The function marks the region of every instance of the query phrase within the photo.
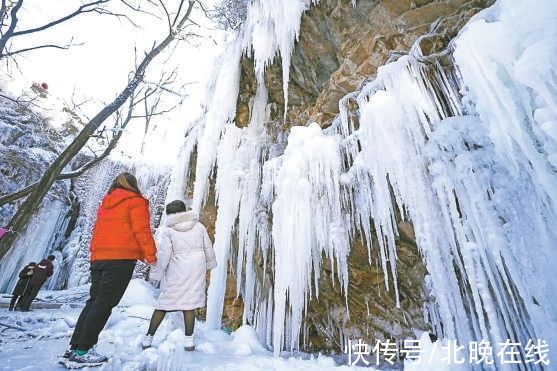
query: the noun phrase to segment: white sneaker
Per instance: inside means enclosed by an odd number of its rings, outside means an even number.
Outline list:
[[[99,354],[93,350],[89,350],[87,353],[81,356],[76,353],[72,353],[69,359],[65,360],[66,367],[71,368],[76,368],[97,366],[108,361],[107,357]]]
[[[145,335],[142,341],[142,348],[145,349],[150,348],[152,345],[153,339],[153,335],[152,335],[146,334],[148,335]]]
[[[185,336],[185,342],[184,340],[185,350],[190,351],[196,350],[195,349],[194,343],[194,339],[193,335],[189,336]]]

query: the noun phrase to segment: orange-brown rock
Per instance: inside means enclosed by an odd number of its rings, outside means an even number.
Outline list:
[[[346,94],[358,89],[365,80],[373,77],[379,67],[387,62],[392,56],[407,53],[418,37],[432,31],[430,36],[423,39],[421,45],[426,55],[441,51],[472,15],[492,4],[495,0],[405,0],[357,1],[355,8],[347,0],[321,0],[319,4],[306,12],[302,19],[300,38],[293,52],[290,76],[288,119],[290,125],[303,125],[310,121],[314,121],[326,127],[338,113],[338,101]],[[249,99],[254,96],[255,86],[252,62],[246,56],[242,63],[242,76],[236,123],[240,126],[246,125],[249,120],[245,113],[249,111]],[[283,116],[282,72],[279,57],[267,71],[265,76],[271,102],[277,103],[276,120]]]
[[[294,49],[290,68],[289,103],[286,126],[282,122],[284,100],[282,88],[282,69],[279,58],[266,70],[265,77],[270,102],[273,106],[271,119],[275,121],[274,130],[286,130],[293,125],[303,125],[313,120],[326,127],[338,115],[338,101],[347,94],[357,90],[367,81],[373,78],[380,66],[408,52],[421,35],[420,46],[425,56],[436,55],[443,64],[442,52],[470,17],[491,4],[495,0],[358,0],[354,8],[348,0],[323,0],[305,13],[302,19],[300,38]],[[325,258],[319,281],[319,297],[311,298],[304,321],[305,334],[303,348],[312,351],[340,351],[340,334],[353,339],[361,338],[373,343],[375,339],[400,339],[413,336],[416,329],[430,329],[422,310],[429,299],[423,282],[427,273],[415,242],[415,234],[411,223],[398,219],[399,236],[397,242],[397,275],[400,305],[396,306],[394,282],[390,268],[384,274],[375,240],[370,256],[360,236],[356,236],[349,257],[349,284],[347,300],[343,294],[339,282],[331,278],[332,272]],[[236,124],[241,127],[249,124],[249,107],[256,88],[252,61],[246,55],[241,64],[242,73],[238,101]],[[242,310],[235,296],[235,278],[230,274],[226,303],[232,307],[225,310],[225,323],[240,323]],[[357,127],[357,105],[349,101],[348,107]]]

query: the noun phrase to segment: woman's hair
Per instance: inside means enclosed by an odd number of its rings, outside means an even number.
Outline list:
[[[188,211],[184,202],[180,200],[175,200],[166,205],[166,213],[167,215]]]
[[[108,193],[112,193],[116,189],[122,189],[131,191],[141,195],[141,192],[138,186],[137,179],[131,173],[125,172],[117,176],[113,182],[108,192]]]

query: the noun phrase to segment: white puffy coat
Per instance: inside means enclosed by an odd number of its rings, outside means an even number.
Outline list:
[[[168,311],[177,310],[189,310],[204,307],[206,301],[205,278],[206,270],[214,268],[216,264],[215,254],[209,237],[205,227],[199,222],[196,214],[192,212],[183,212],[169,215],[166,221],[166,226],[162,228],[157,251],[157,264],[151,269],[150,279],[161,281],[161,291],[155,309]]]

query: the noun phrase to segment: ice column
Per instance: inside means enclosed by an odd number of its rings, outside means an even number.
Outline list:
[[[240,73],[240,59],[242,51],[239,39],[230,43],[218,62],[213,82],[209,87],[210,96],[203,131],[198,141],[198,154],[196,168],[196,175],[192,208],[196,213],[200,211],[206,199],[209,185],[209,180],[216,160],[221,134],[227,123],[233,122],[236,112],[236,102],[238,94]]]
[[[343,293],[347,291],[348,277],[346,261],[349,248],[345,222],[340,203],[340,179],[341,161],[338,142],[334,137],[325,136],[317,124],[313,124],[308,127],[292,127],[280,169],[276,177],[272,232],[274,249],[274,286],[273,345],[275,354],[281,352],[286,331],[290,349],[297,348],[302,318],[306,302],[312,293],[312,285],[317,291],[321,264],[321,256],[324,252],[330,259],[331,267],[341,281]]]
[[[219,206],[217,216],[214,246],[218,266],[211,271],[211,278],[208,290],[207,311],[207,324],[210,328],[219,329],[221,321],[226,285],[226,280],[228,269],[228,262],[232,241],[232,231],[236,222],[241,194],[240,193],[240,179],[241,175],[235,164],[236,153],[240,143],[242,130],[233,125],[227,125],[218,152],[218,159],[217,166],[219,170],[216,186],[217,200]]]

